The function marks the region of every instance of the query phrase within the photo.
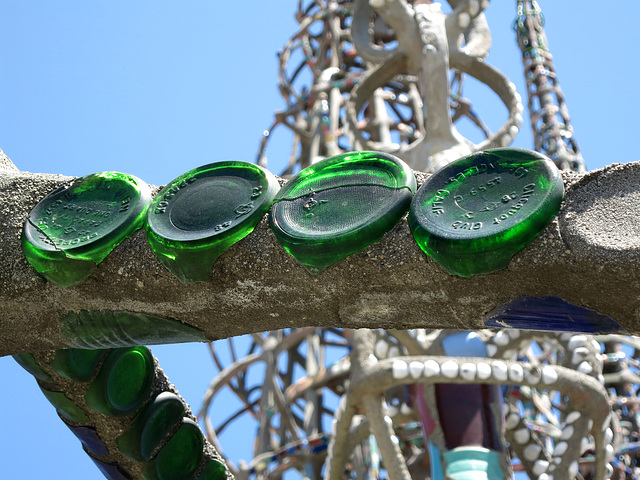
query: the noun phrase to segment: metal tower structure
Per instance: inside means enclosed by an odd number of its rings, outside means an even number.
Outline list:
[[[260,165],[267,165],[267,147],[278,127],[287,129],[292,135],[289,165],[282,174],[286,176],[324,157],[353,150],[377,150],[395,154],[420,171],[432,171],[461,156],[482,149],[510,145],[522,122],[522,105],[513,83],[497,69],[483,60],[488,53],[491,40],[483,10],[488,6],[488,1],[451,1],[453,11],[445,15],[439,3],[417,1],[411,5],[401,1],[371,3],[358,1],[313,1],[299,4],[296,16],[300,26],[279,54],[279,88],[287,107],[276,114],[274,122],[265,132],[258,156]],[[462,97],[462,76],[468,80],[475,79],[495,91],[497,104],[502,103],[507,107],[507,117],[492,132],[476,113],[469,99]],[[478,130],[463,134],[458,127],[464,118]]]
[[[503,412],[506,419],[502,440],[510,443],[510,452],[501,452],[501,471],[510,472],[509,455],[519,458],[519,467],[532,478],[605,478],[612,473],[603,467],[613,433],[607,423],[596,436],[590,434],[594,418],[609,410],[606,400],[594,386],[589,414],[578,406],[575,385],[590,388],[590,380],[603,381],[599,343],[584,335],[534,334],[516,331],[480,332],[491,368],[480,360],[463,360],[447,355],[443,345],[455,332],[348,331],[310,328],[257,334],[237,344],[230,340],[212,345],[211,354],[219,373],[210,385],[199,415],[204,420],[210,441],[221,449],[220,436],[243,414],[256,420],[256,432],[251,461],[229,464],[237,478],[282,478],[286,471],[296,470],[302,478],[439,478],[434,463],[446,435],[437,418],[438,407],[434,384],[452,381],[470,384],[481,378],[490,383],[511,383],[503,401],[493,400],[487,408]],[[522,121],[520,98],[510,80],[485,62],[491,39],[483,12],[489,2],[451,1],[452,13],[443,14],[439,4],[417,0],[411,3],[387,1],[317,1],[299,2],[296,17],[300,26],[279,54],[279,87],[287,108],[277,113],[273,123],[264,133],[257,162],[267,167],[267,148],[278,128],[289,130],[292,140],[288,166],[282,174],[285,178],[325,157],[356,149],[372,149],[395,153],[418,170],[429,172],[470,151],[511,144]],[[583,172],[584,164],[574,140],[567,111],[544,36],[541,13],[536,3],[517,1],[516,31],[523,54],[535,148],[551,157],[560,168]],[[472,78],[488,84],[510,111],[504,125],[493,133],[463,94],[464,81]],[[216,398],[229,390],[239,399],[238,409],[221,418]],[[482,133],[483,141],[472,143],[455,128],[464,117]],[[572,372],[561,388],[557,382],[557,366],[567,366]],[[429,371],[433,379],[423,390],[410,381]],[[589,448],[596,454],[590,464],[577,463]]]
[[[534,138],[534,149],[545,154],[554,161],[559,168],[581,172],[586,170],[580,150],[574,136],[568,109],[558,79],[544,29],[544,16],[536,0],[517,0],[517,16],[514,26],[519,46],[521,50],[528,97],[528,106]]]

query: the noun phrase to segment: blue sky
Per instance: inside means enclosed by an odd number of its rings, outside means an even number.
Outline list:
[[[0,0],[2,35],[0,54],[0,146],[21,170],[79,176],[109,170],[128,172],[158,186],[197,166],[221,160],[254,161],[263,130],[271,124],[274,111],[284,106],[277,90],[277,52],[296,29],[293,13],[298,2],[248,0],[244,2],[141,0],[98,0],[87,2],[64,0]],[[601,3],[540,1],[547,18],[547,35],[581,150],[589,169],[639,159],[635,142],[639,102],[635,83],[639,73],[632,34],[637,28],[636,4],[629,0],[617,2],[615,9],[605,9]],[[98,479],[102,477],[36,387],[35,381],[9,358],[0,358],[0,378],[6,390],[0,401],[4,416],[0,447],[0,479]],[[196,411],[214,371],[205,345],[153,347],[170,379]],[[487,12],[495,43],[487,60],[507,74],[524,97],[522,65],[511,27],[515,14],[515,1],[495,2]],[[269,150],[270,168],[277,174],[288,154],[286,142]],[[532,147],[526,122],[514,145]],[[479,111],[496,128],[500,123],[500,111]]]

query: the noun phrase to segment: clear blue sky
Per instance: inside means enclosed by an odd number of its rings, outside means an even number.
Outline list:
[[[263,129],[271,124],[273,111],[284,107],[276,89],[276,52],[296,29],[293,14],[297,1],[232,1],[98,0],[87,2],[64,0],[0,0],[2,35],[0,54],[0,146],[21,170],[79,176],[110,169],[134,174],[151,184],[160,185],[197,166],[221,160],[254,161]],[[578,140],[589,169],[638,159],[636,123],[639,102],[635,84],[640,72],[634,48],[637,25],[636,3],[623,0],[609,10],[600,2],[539,1],[547,17],[548,38]],[[35,381],[9,358],[0,358],[0,380],[4,388],[0,403],[4,415],[0,446],[0,479],[101,479],[101,475],[37,389]],[[196,411],[213,372],[205,345],[153,347],[170,379]],[[488,13],[494,41],[488,61],[507,73],[524,97],[522,66],[511,27],[515,15],[515,1],[494,1]],[[288,153],[286,146],[269,150],[272,169],[277,174]],[[514,145],[530,148],[532,138],[525,125]],[[479,112],[491,122],[492,112]],[[233,451],[233,445],[225,444],[226,451]]]

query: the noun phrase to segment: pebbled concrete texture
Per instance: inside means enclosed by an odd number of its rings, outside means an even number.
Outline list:
[[[572,191],[565,201],[565,207],[559,216],[561,235],[573,253],[577,258],[600,263],[614,264],[622,268],[637,268],[640,264],[640,191],[640,164],[636,162],[629,164],[613,164],[605,169],[594,171],[586,175],[572,185]]]
[[[19,170],[18,169],[2,150],[0,150],[0,170],[7,170],[16,172]]]
[[[65,289],[46,282],[26,261],[20,247],[20,233],[26,217],[35,204],[50,191],[73,179],[57,175],[35,174],[0,169],[0,300],[3,306],[0,316],[0,355],[65,347],[58,319],[69,311],[92,310],[128,311],[176,319],[201,329],[210,340],[260,331],[307,326],[357,328],[417,328],[480,329],[488,312],[520,295],[539,296],[556,295],[570,302],[615,318],[627,332],[640,335],[640,221],[637,213],[640,207],[640,162],[609,167],[582,174],[563,172],[567,195],[560,213],[532,243],[514,257],[507,269],[467,279],[450,275],[419,249],[411,234],[406,217],[374,245],[343,260],[313,277],[279,246],[264,217],[254,232],[221,256],[213,267],[210,283],[184,286],[159,263],[148,244],[142,230],[120,244],[96,269],[92,276],[80,285]],[[421,184],[426,175],[416,174]]]

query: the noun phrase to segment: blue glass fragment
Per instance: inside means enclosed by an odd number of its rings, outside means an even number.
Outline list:
[[[107,480],[130,480],[132,476],[130,476],[120,468],[116,462],[106,462],[102,461],[90,456],[91,460],[95,463],[98,468]]]
[[[310,451],[313,454],[326,450],[328,448],[326,444],[322,445],[319,445],[312,447]]]
[[[310,441],[309,440],[310,452],[313,454],[326,450],[328,446],[328,437],[323,435]]]
[[[499,307],[489,314],[484,326],[502,328],[508,327],[513,328],[546,331],[558,331],[592,333],[612,333],[623,332],[622,327],[610,317],[584,307],[574,305],[557,296],[547,296],[538,298],[529,296],[520,296],[510,302]]]
[[[108,455],[108,450],[106,446],[99,437],[95,427],[90,425],[82,426],[75,426],[70,424],[63,420],[67,426],[77,438],[81,441],[86,451],[94,455],[101,457]]]

